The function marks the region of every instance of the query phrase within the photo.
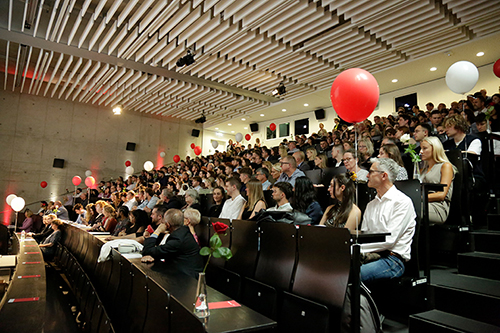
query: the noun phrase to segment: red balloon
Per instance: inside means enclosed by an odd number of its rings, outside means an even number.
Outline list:
[[[269,127],[271,131],[275,131],[276,129],[276,124],[275,123],[271,123]]]
[[[200,146],[196,146],[194,149],[194,151],[196,155],[200,155],[202,152],[202,150]]]
[[[190,145],[191,149],[195,149],[195,147],[196,147],[194,143],[190,143],[192,144]]]
[[[500,59],[499,59],[494,63],[493,67],[493,71],[496,76],[500,78]]]
[[[85,179],[85,185],[88,187],[92,188],[93,185],[95,185],[95,181],[94,177],[90,176]]]
[[[40,185],[42,188],[46,188],[48,184],[46,181],[42,181],[40,184]]]
[[[351,123],[356,123],[365,120],[373,111],[377,105],[379,98],[379,87],[375,78],[368,72],[362,69],[356,68],[346,70],[336,77],[332,85],[330,96],[333,108],[342,120]]]
[[[127,167],[131,166],[131,163],[128,159],[125,163],[126,168]]]
[[[72,182],[74,186],[78,186],[81,182],[81,180],[82,182],[81,177],[77,176],[75,176],[72,178]]]
[[[177,163],[179,162],[181,158],[180,157],[179,155],[175,155],[173,158],[174,162]]]
[[[250,134],[246,134],[245,137],[246,141],[249,141],[251,139],[251,135]]]

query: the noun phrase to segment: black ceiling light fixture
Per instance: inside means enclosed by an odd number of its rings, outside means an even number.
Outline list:
[[[286,87],[285,87],[283,82],[281,82],[278,86],[277,88],[276,88],[271,92],[273,96],[280,96],[286,94]]]
[[[176,66],[179,67],[188,66],[194,63],[195,62],[194,55],[195,54],[192,54],[191,50],[188,49],[187,51],[187,55],[178,59],[177,63],[176,61]]]

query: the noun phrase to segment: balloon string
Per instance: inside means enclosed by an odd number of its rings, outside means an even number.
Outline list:
[[[356,173],[358,164],[358,144],[357,127],[356,125],[357,123],[354,124],[355,144],[355,159],[356,161],[354,173]],[[358,199],[358,193],[359,187],[358,189],[358,184],[356,181],[356,204],[359,208]],[[357,223],[356,226],[356,236],[360,235],[359,234],[359,227],[358,229],[359,224]],[[358,222],[357,220],[357,216],[355,221]]]

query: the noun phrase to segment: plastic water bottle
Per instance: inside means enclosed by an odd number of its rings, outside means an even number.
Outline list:
[[[24,241],[26,236],[26,232],[23,230],[21,233],[21,241]]]

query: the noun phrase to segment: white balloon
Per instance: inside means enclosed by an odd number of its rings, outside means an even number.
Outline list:
[[[146,161],[144,164],[144,169],[149,172],[149,171],[153,170],[154,166],[153,162],[149,161]]]
[[[25,200],[21,197],[17,197],[12,200],[11,205],[12,209],[17,212],[21,211],[24,208],[25,204]]]
[[[85,173],[86,177],[88,177],[92,176],[92,171],[91,170],[87,170]]]
[[[458,94],[464,94],[469,91],[473,89],[477,82],[479,77],[479,73],[477,67],[473,63],[466,61],[458,61],[449,67],[446,74],[446,83],[449,89]]]
[[[162,158],[166,156],[166,153],[165,152],[161,152],[160,155]]]
[[[127,175],[132,175],[134,172],[135,171],[133,167],[131,166],[128,167],[127,166],[125,170]]]
[[[235,136],[235,140],[238,142],[241,142],[243,138],[243,135],[241,133],[237,133]]]
[[[13,199],[17,197],[15,194],[11,194],[7,196],[6,201],[9,206],[10,206]]]
[[[215,150],[217,148],[219,144],[218,141],[212,140],[212,146]]]

